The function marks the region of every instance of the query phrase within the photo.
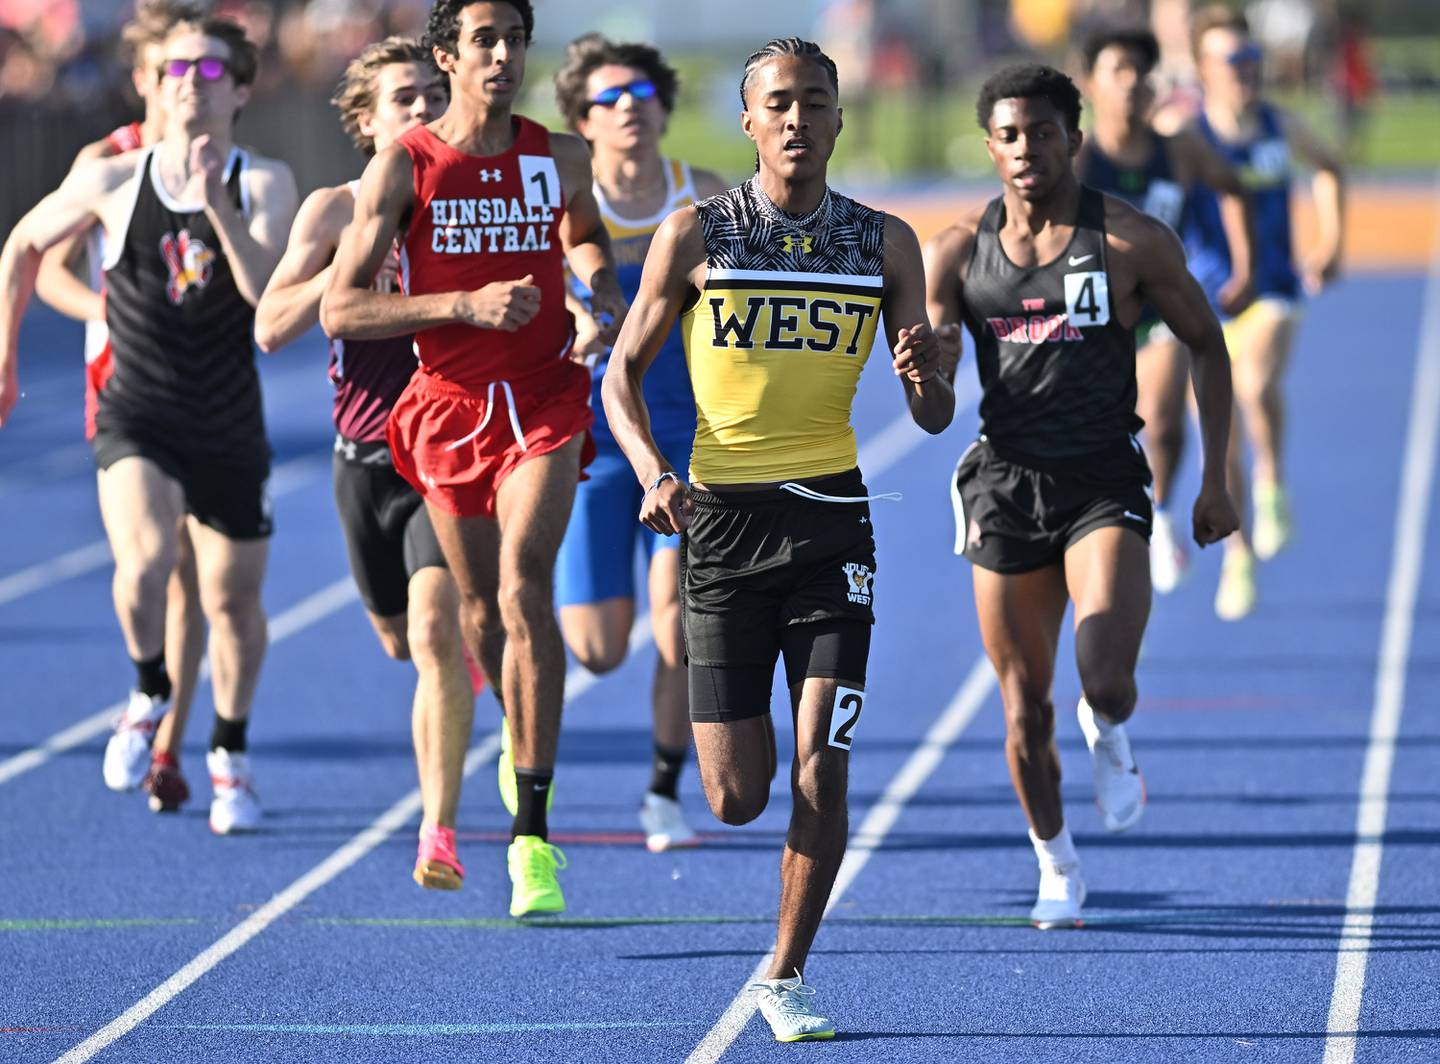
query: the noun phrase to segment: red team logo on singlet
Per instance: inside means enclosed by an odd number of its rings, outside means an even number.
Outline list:
[[[169,273],[169,280],[166,288],[167,296],[172,305],[180,306],[191,289],[203,289],[212,278],[215,253],[201,241],[191,237],[188,230],[181,230],[178,235],[167,233],[161,240],[160,251]]]

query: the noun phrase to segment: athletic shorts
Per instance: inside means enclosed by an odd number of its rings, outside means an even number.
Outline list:
[[[1061,459],[1043,459],[1004,450],[983,436],[968,448],[956,466],[951,491],[956,523],[955,551],[982,568],[1009,575],[1062,564],[1065,552],[1087,534],[1101,527],[1127,527],[1149,541],[1153,514],[1149,489],[1151,473],[1140,443],[1130,436],[1103,450]]]
[[[636,599],[636,554],[642,556],[647,570],[656,553],[679,548],[679,537],[655,534],[638,521],[644,491],[631,466],[616,444],[605,444],[587,469],[588,479],[579,486],[566,535],[557,557],[556,574],[557,603],[562,606],[591,604],[615,598]],[[661,452],[676,468],[686,468],[693,444],[693,436],[658,441]]]
[[[352,572],[363,604],[374,616],[393,617],[407,612],[409,579],[417,572],[426,567],[446,568],[446,562],[420,495],[394,471],[385,441],[356,442],[337,435],[333,460],[334,493]]]
[[[843,679],[863,688],[871,633],[875,552],[868,502],[823,502],[779,489],[749,492],[692,492],[693,514],[681,546],[681,582],[692,721],[723,722],[767,714],[776,661],[783,652],[790,687],[811,676]],[[857,469],[807,484],[813,492],[847,499],[867,494]]]
[[[557,361],[555,370],[513,385],[496,380],[478,392],[439,379],[422,371],[415,374],[397,402],[387,424],[387,437],[396,471],[428,501],[454,516],[494,516],[498,487],[523,461],[558,450],[582,432],[587,436],[580,463],[580,480],[596,449],[588,431],[594,419],[590,406],[591,376],[581,365],[566,359]]]
[[[143,434],[116,427],[99,428],[90,439],[98,467],[102,472],[124,458],[139,457],[155,463],[165,475],[178,483],[183,491],[186,512],[202,524],[233,540],[267,539],[273,533],[273,513],[268,491],[270,468],[268,446],[262,441],[255,454],[225,460],[197,454],[183,446],[160,443]]]
[[[1261,295],[1235,318],[1222,319],[1227,348],[1233,360],[1242,345],[1245,334],[1261,317],[1270,316],[1283,320],[1297,319],[1304,313],[1304,303],[1299,299],[1281,295]]]

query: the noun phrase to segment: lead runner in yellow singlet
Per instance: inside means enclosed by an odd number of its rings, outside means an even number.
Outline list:
[[[826,186],[826,167],[842,125],[835,65],[815,44],[792,38],[772,41],[749,58],[741,81],[742,126],[757,148],[758,173],[743,186],[672,213],[655,234],[634,304],[611,355],[602,390],[611,429],[645,489],[640,517],[645,526],[665,536],[683,532],[681,582],[694,740],[705,794],[716,817],[729,824],[747,824],[764,810],[777,763],[769,700],[776,660],[784,657],[796,738],[791,821],[781,865],[781,898],[775,954],[765,979],[753,985],[759,1007],[780,1041],[833,1038],[835,1025],[815,1010],[801,973],[846,848],[848,758],[864,699],[876,567],[867,492],[859,470],[850,408],[883,311],[896,374],[912,419],[931,434],[941,432],[953,418],[954,392],[938,371],[941,344],[959,346],[958,327],[939,340],[926,319],[923,266],[916,236],[907,224],[836,194]],[[695,395],[696,435],[688,482],[666,460],[653,437],[641,383],[678,316]]]

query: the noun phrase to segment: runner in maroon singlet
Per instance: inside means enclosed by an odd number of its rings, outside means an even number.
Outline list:
[[[420,496],[394,470],[385,436],[387,417],[417,368],[411,335],[375,340],[331,340],[330,377],[335,386],[334,489],[353,573],[369,617],[386,652],[393,658],[413,661],[418,675],[413,712],[413,734],[424,809],[414,879],[424,887],[458,890],[464,877],[453,837],[463,772],[464,739],[472,728],[473,700],[460,637],[457,593]],[[367,47],[348,67],[333,100],[352,139],[367,156],[386,149],[403,131],[438,117],[448,104],[448,87],[427,50],[410,38],[392,37]],[[335,249],[354,212],[356,181],[311,193],[298,212],[285,253],[256,309],[256,338],[262,350],[272,351],[296,339],[316,324]],[[390,259],[374,283],[380,291],[394,291],[396,261]]]
[[[561,911],[565,903],[555,875],[564,858],[549,844],[546,817],[563,696],[565,656],[553,604],[553,568],[590,443],[590,374],[568,356],[574,324],[565,306],[564,260],[594,294],[595,309],[618,324],[626,309],[593,191],[588,149],[578,137],[554,133],[512,112],[535,22],[529,0],[437,0],[430,15],[426,41],[451,84],[451,107],[438,122],[409,131],[369,164],[357,193],[355,219],[343,238],[321,310],[328,334],[369,339],[414,332],[421,366],[390,420],[389,437],[397,470],[421,492],[461,594],[464,636],[492,682],[500,671],[515,770],[501,784],[515,795],[509,865],[512,915]],[[370,283],[399,238],[407,295],[375,292]]]

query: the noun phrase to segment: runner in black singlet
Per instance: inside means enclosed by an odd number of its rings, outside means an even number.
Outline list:
[[[165,713],[170,687],[164,660],[165,584],[176,565],[176,523],[187,514],[210,634],[216,715],[207,762],[214,787],[209,826],[218,834],[255,829],[261,816],[246,752],[246,727],[267,639],[260,595],[271,523],[265,486],[270,464],[252,347],[253,309],[283,247],[296,200],[293,177],[285,164],[248,155],[232,144],[234,118],[249,98],[259,54],[238,25],[223,18],[177,24],[165,40],[160,70],[166,134],[149,149],[97,161],[78,170],[16,224],[0,260],[0,420],[3,424],[18,396],[17,330],[43,250],[98,222],[106,237],[106,311],[115,368],[99,397],[94,440],[102,515],[116,561],[114,592],[117,614],[141,682],[126,716],[154,721]]]
[[[1238,176],[1204,138],[1188,131],[1162,137],[1149,121],[1154,98],[1149,76],[1160,56],[1155,36],[1145,29],[1113,28],[1097,32],[1085,42],[1082,57],[1085,74],[1082,86],[1092,108],[1091,129],[1076,160],[1076,173],[1083,183],[1124,200],[1180,232],[1193,192],[1202,185],[1218,195],[1224,228],[1237,269],[1218,296],[1222,308],[1237,313],[1249,299],[1251,250],[1249,204]],[[1154,590],[1169,593],[1183,576],[1188,558],[1167,511],[1171,486],[1183,452],[1187,423],[1188,364],[1183,350],[1152,308],[1146,308],[1136,328],[1138,411],[1146,425],[1144,440],[1154,475],[1153,497],[1155,513],[1150,552]]]
[[[1041,869],[1040,890],[1030,918],[1040,928],[1078,925],[1086,891],[1061,805],[1050,688],[1060,627],[1069,601],[1074,600],[1077,663],[1084,695],[1078,709],[1095,770],[1098,803],[1110,831],[1129,828],[1143,812],[1144,790],[1123,726],[1137,702],[1134,670],[1151,600],[1147,541],[1150,530],[1149,471],[1137,441],[1134,328],[1148,302],[1191,350],[1205,454],[1204,480],[1194,511],[1194,539],[1203,546],[1233,531],[1238,521],[1224,487],[1224,459],[1230,408],[1229,367],[1219,323],[1188,271],[1178,240],[1168,226],[1077,181],[1072,164],[1081,144],[1079,92],[1068,78],[1046,66],[1007,67],[984,84],[976,110],[1005,194],[936,237],[926,247],[931,320],[964,321],[973,339],[982,388],[981,436],[961,457],[952,487],[957,523],[956,549],[971,560],[982,636],[998,675],[1007,718],[1007,759]],[[951,373],[960,353],[957,345],[946,350]]]
[[[412,878],[428,889],[459,889],[465,873],[456,852],[454,832],[463,772],[464,742],[442,742],[444,736],[467,736],[472,729],[474,704],[460,635],[458,595],[420,495],[395,471],[384,432],[390,413],[417,367],[412,335],[375,339],[332,339],[329,375],[335,386],[334,492],[354,576],[372,625],[389,656],[414,662],[417,674],[413,728],[423,804],[419,851]],[[427,49],[409,38],[391,37],[366,47],[348,66],[333,100],[352,139],[367,157],[387,148],[406,130],[440,117],[449,102],[448,86]],[[274,351],[314,327],[336,248],[354,213],[356,182],[312,192],[298,212],[286,251],[257,308],[256,337],[263,350]],[[374,283],[381,290],[394,291],[399,258],[391,257]]]
[[[205,633],[198,578],[187,522],[183,519],[177,524],[177,564],[167,586],[165,652],[171,696],[167,711],[157,723],[151,698],[164,690],[159,678],[140,678],[126,711],[120,715],[106,746],[102,773],[108,787],[127,791],[140,784],[153,812],[175,812],[190,796],[180,765],[180,749],[205,649]],[[113,364],[105,318],[101,268],[105,253],[101,229],[92,226],[46,251],[35,281],[35,295],[63,314],[85,324],[85,428],[87,440],[94,435],[99,392],[109,377]],[[144,106],[143,121],[129,123],[80,149],[71,168],[75,170],[96,159],[113,157],[152,144],[163,135],[165,120],[159,72],[166,38],[177,23],[202,17],[201,5],[191,0],[144,0],[120,34],[135,91]]]

